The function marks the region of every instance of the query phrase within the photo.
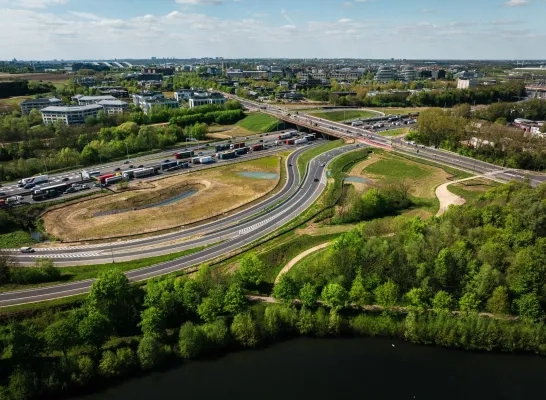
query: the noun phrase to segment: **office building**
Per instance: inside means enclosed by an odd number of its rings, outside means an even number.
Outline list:
[[[103,106],[96,104],[89,104],[91,105],[77,106],[52,106],[46,107],[40,110],[45,125],[49,125],[61,121],[67,125],[78,124],[83,124],[86,118],[92,116],[96,117],[99,111],[103,111]]]
[[[381,66],[378,70],[375,76],[375,81],[384,82],[386,82],[391,81],[395,79],[395,76],[394,71],[392,67],[385,66]]]
[[[104,100],[115,100],[117,99],[113,96],[111,95],[91,96],[77,95],[72,97],[72,100],[78,102],[78,105],[85,105],[96,104]]]
[[[467,89],[471,87],[477,86],[477,79],[469,79],[471,78],[466,79],[462,78],[458,78],[457,83],[457,89]]]
[[[60,99],[52,97],[54,98],[25,99],[21,102],[20,106],[22,114],[29,114],[32,109],[36,109],[40,110],[46,107],[51,106],[58,106],[62,105],[62,101]]]
[[[204,105],[212,104],[221,105],[225,104],[226,99],[221,93],[215,92],[194,92],[192,96],[188,99],[190,109],[191,108]]]
[[[128,105],[129,104],[124,101],[119,100],[115,99],[116,100],[103,100],[97,103],[98,105],[102,106],[106,114],[110,115],[122,113],[127,111],[128,109]]]

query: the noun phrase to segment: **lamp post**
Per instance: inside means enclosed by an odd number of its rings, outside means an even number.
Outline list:
[[[126,142],[124,142],[124,143],[126,147],[127,160],[129,160],[128,146]]]

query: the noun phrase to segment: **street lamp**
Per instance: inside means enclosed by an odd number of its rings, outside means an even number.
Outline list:
[[[46,176],[48,174],[47,165],[45,161],[45,156],[42,156],[42,159],[45,169]]]
[[[126,147],[127,160],[129,160],[128,146],[126,142],[124,142],[124,143]]]

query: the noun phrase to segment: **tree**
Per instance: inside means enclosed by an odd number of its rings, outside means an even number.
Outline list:
[[[459,303],[459,307],[461,311],[467,314],[472,313],[477,313],[479,308],[480,302],[479,300],[474,293],[468,292],[467,292],[460,298]]]
[[[228,329],[224,320],[220,318],[211,323],[206,323],[201,326],[201,330],[204,334],[207,340],[207,343],[212,346],[223,346],[227,342],[229,333]]]
[[[167,315],[169,315],[175,311],[177,307],[177,300],[174,291],[174,278],[166,278],[162,279],[149,280],[146,285],[146,293],[144,299],[144,307],[155,307]]]
[[[198,307],[201,302],[202,296],[202,291],[199,282],[193,279],[188,279],[184,284],[181,291],[181,296],[183,305],[188,309],[192,311],[196,312]]]
[[[38,380],[34,372],[27,369],[16,369],[11,375],[9,379],[8,387],[10,395],[11,400],[26,400],[33,397],[36,393],[38,388]]]
[[[453,305],[454,301],[452,295],[442,290],[437,292],[432,301],[432,307],[435,312],[448,312],[453,309]]]
[[[250,313],[247,312],[245,313],[235,315],[230,328],[232,334],[235,339],[242,345],[246,347],[252,347],[256,346],[259,340],[257,328],[253,319]]]
[[[53,351],[60,351],[65,358],[68,351],[77,344],[79,340],[77,326],[73,318],[62,318],[47,327],[44,334],[45,341],[48,348]]]
[[[540,304],[540,300],[538,296],[534,293],[528,293],[521,296],[515,302],[516,307],[519,315],[523,320],[531,322],[538,322],[542,320],[544,316],[544,314]]]
[[[3,285],[9,283],[11,279],[11,270],[14,266],[14,260],[7,252],[0,248],[0,285]],[[9,221],[4,221],[0,216],[0,222],[5,226]]]
[[[222,312],[224,305],[224,291],[223,287],[217,287],[210,290],[207,297],[203,299],[197,310],[198,315],[203,321],[207,322],[211,322],[215,320],[218,315]]]
[[[387,309],[391,309],[397,304],[398,298],[398,287],[395,283],[389,280],[383,284],[379,286],[374,290],[374,294],[377,304]]]
[[[139,324],[144,335],[152,336],[158,338],[164,337],[165,331],[165,325],[166,321],[165,314],[161,310],[154,306],[151,306],[143,311],[141,314],[141,321]]]
[[[300,290],[299,294],[299,298],[303,306],[307,308],[311,308],[315,306],[317,299],[318,301],[318,296],[316,287],[312,283],[306,282]]]
[[[420,288],[413,288],[404,295],[405,302],[409,309],[419,311],[425,311],[428,306],[426,298],[426,293],[424,289]]]
[[[245,287],[250,287],[259,285],[262,282],[263,278],[264,265],[263,264],[256,255],[256,254],[252,252],[245,255],[241,261],[238,269],[236,273],[236,276]]]
[[[42,353],[43,349],[43,343],[40,336],[38,328],[36,325],[26,321],[21,323],[14,321],[8,325],[8,331],[5,339],[6,343],[6,351],[17,364],[33,358]]]
[[[340,284],[336,283],[330,283],[324,287],[321,294],[321,298],[324,304],[336,311],[341,309],[347,305],[348,299],[348,294],[346,290]]]
[[[81,320],[78,326],[78,333],[81,340],[86,344],[94,348],[97,353],[110,335],[112,331],[111,323],[108,317],[96,310],[91,310],[85,318]]]
[[[499,286],[494,289],[492,294],[490,298],[488,299],[486,309],[490,312],[494,314],[508,314],[510,309],[510,304],[508,292],[507,288],[503,286]]]
[[[273,297],[277,299],[287,303],[291,303],[296,297],[298,293],[298,288],[295,282],[292,278],[285,274],[283,274],[280,279],[275,285],[273,289]]]
[[[72,381],[81,385],[84,385],[88,383],[94,375],[94,364],[92,358],[86,355],[83,355],[78,358],[76,363],[77,365],[77,371],[72,374]]]
[[[179,349],[180,355],[184,358],[189,359],[197,357],[202,350],[204,346],[205,338],[203,333],[200,328],[201,327],[196,326],[191,322],[186,322],[181,326],[179,334]]]
[[[149,336],[143,336],[139,343],[137,353],[140,364],[143,369],[149,369],[154,367],[158,365],[162,362],[165,357],[167,353],[165,348],[156,338]]]
[[[365,289],[364,280],[359,272],[353,281],[349,294],[350,301],[359,306],[368,305],[366,304],[371,304],[373,298],[372,293]]]
[[[243,289],[240,284],[236,283],[231,284],[226,292],[224,299],[224,311],[229,313],[236,314],[241,313],[245,308],[247,304],[247,299],[244,293]]]
[[[110,269],[100,273],[97,279],[92,285],[91,289],[87,298],[87,306],[98,311],[106,316],[110,321],[119,326],[127,322],[128,317],[132,317],[135,311],[134,304],[134,295],[129,283],[127,276],[117,269]]]
[[[299,314],[299,319],[297,323],[297,327],[298,331],[301,335],[307,335],[311,334],[314,330],[314,313],[310,310],[306,308],[302,308]]]

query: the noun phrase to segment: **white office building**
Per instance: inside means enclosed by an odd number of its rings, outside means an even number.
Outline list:
[[[469,78],[468,79],[458,78],[457,83],[457,89],[467,89],[471,87],[477,86],[477,79],[473,79]]]
[[[97,103],[98,105],[102,106],[106,114],[110,115],[122,113],[127,111],[128,109],[128,103],[124,101],[119,100],[115,99],[117,100],[103,100]]]
[[[161,99],[152,99],[144,100],[140,105],[143,111],[146,115],[152,112],[153,108],[163,107],[176,109],[180,107],[179,103],[176,99],[168,98]]]
[[[391,81],[395,79],[395,75],[394,71],[392,67],[385,66],[381,66],[378,70],[375,76],[375,81],[384,82],[386,82]]]
[[[160,100],[165,99],[165,96],[160,92],[144,92],[146,93],[136,94],[132,94],[133,102],[134,106],[142,107],[143,104],[147,102]]]
[[[194,91],[193,89],[179,89],[174,92],[175,99],[179,102],[183,101],[184,100],[189,100],[189,99],[192,95]]]
[[[62,100],[52,97],[54,98],[49,98],[27,99],[23,100],[20,104],[22,114],[29,114],[32,109],[36,109],[40,110],[46,107],[51,106],[58,106],[62,105]]]
[[[40,110],[45,125],[49,125],[61,121],[67,125],[78,124],[83,124],[86,118],[90,116],[96,117],[99,111],[103,111],[103,106],[96,104],[90,104],[92,105],[78,106],[52,106],[46,107]]]
[[[215,92],[194,92],[192,96],[188,100],[190,108],[206,105],[212,104],[221,105],[225,104],[226,99],[221,93]]]
[[[96,104],[104,100],[116,100],[116,98],[110,95],[96,96],[88,96],[78,95],[73,97],[72,96],[72,100],[77,101],[79,106],[80,105],[85,105]]]
[[[408,66],[403,70],[402,75],[402,79],[407,82],[414,81],[416,78],[416,73],[415,69],[411,66]]]

